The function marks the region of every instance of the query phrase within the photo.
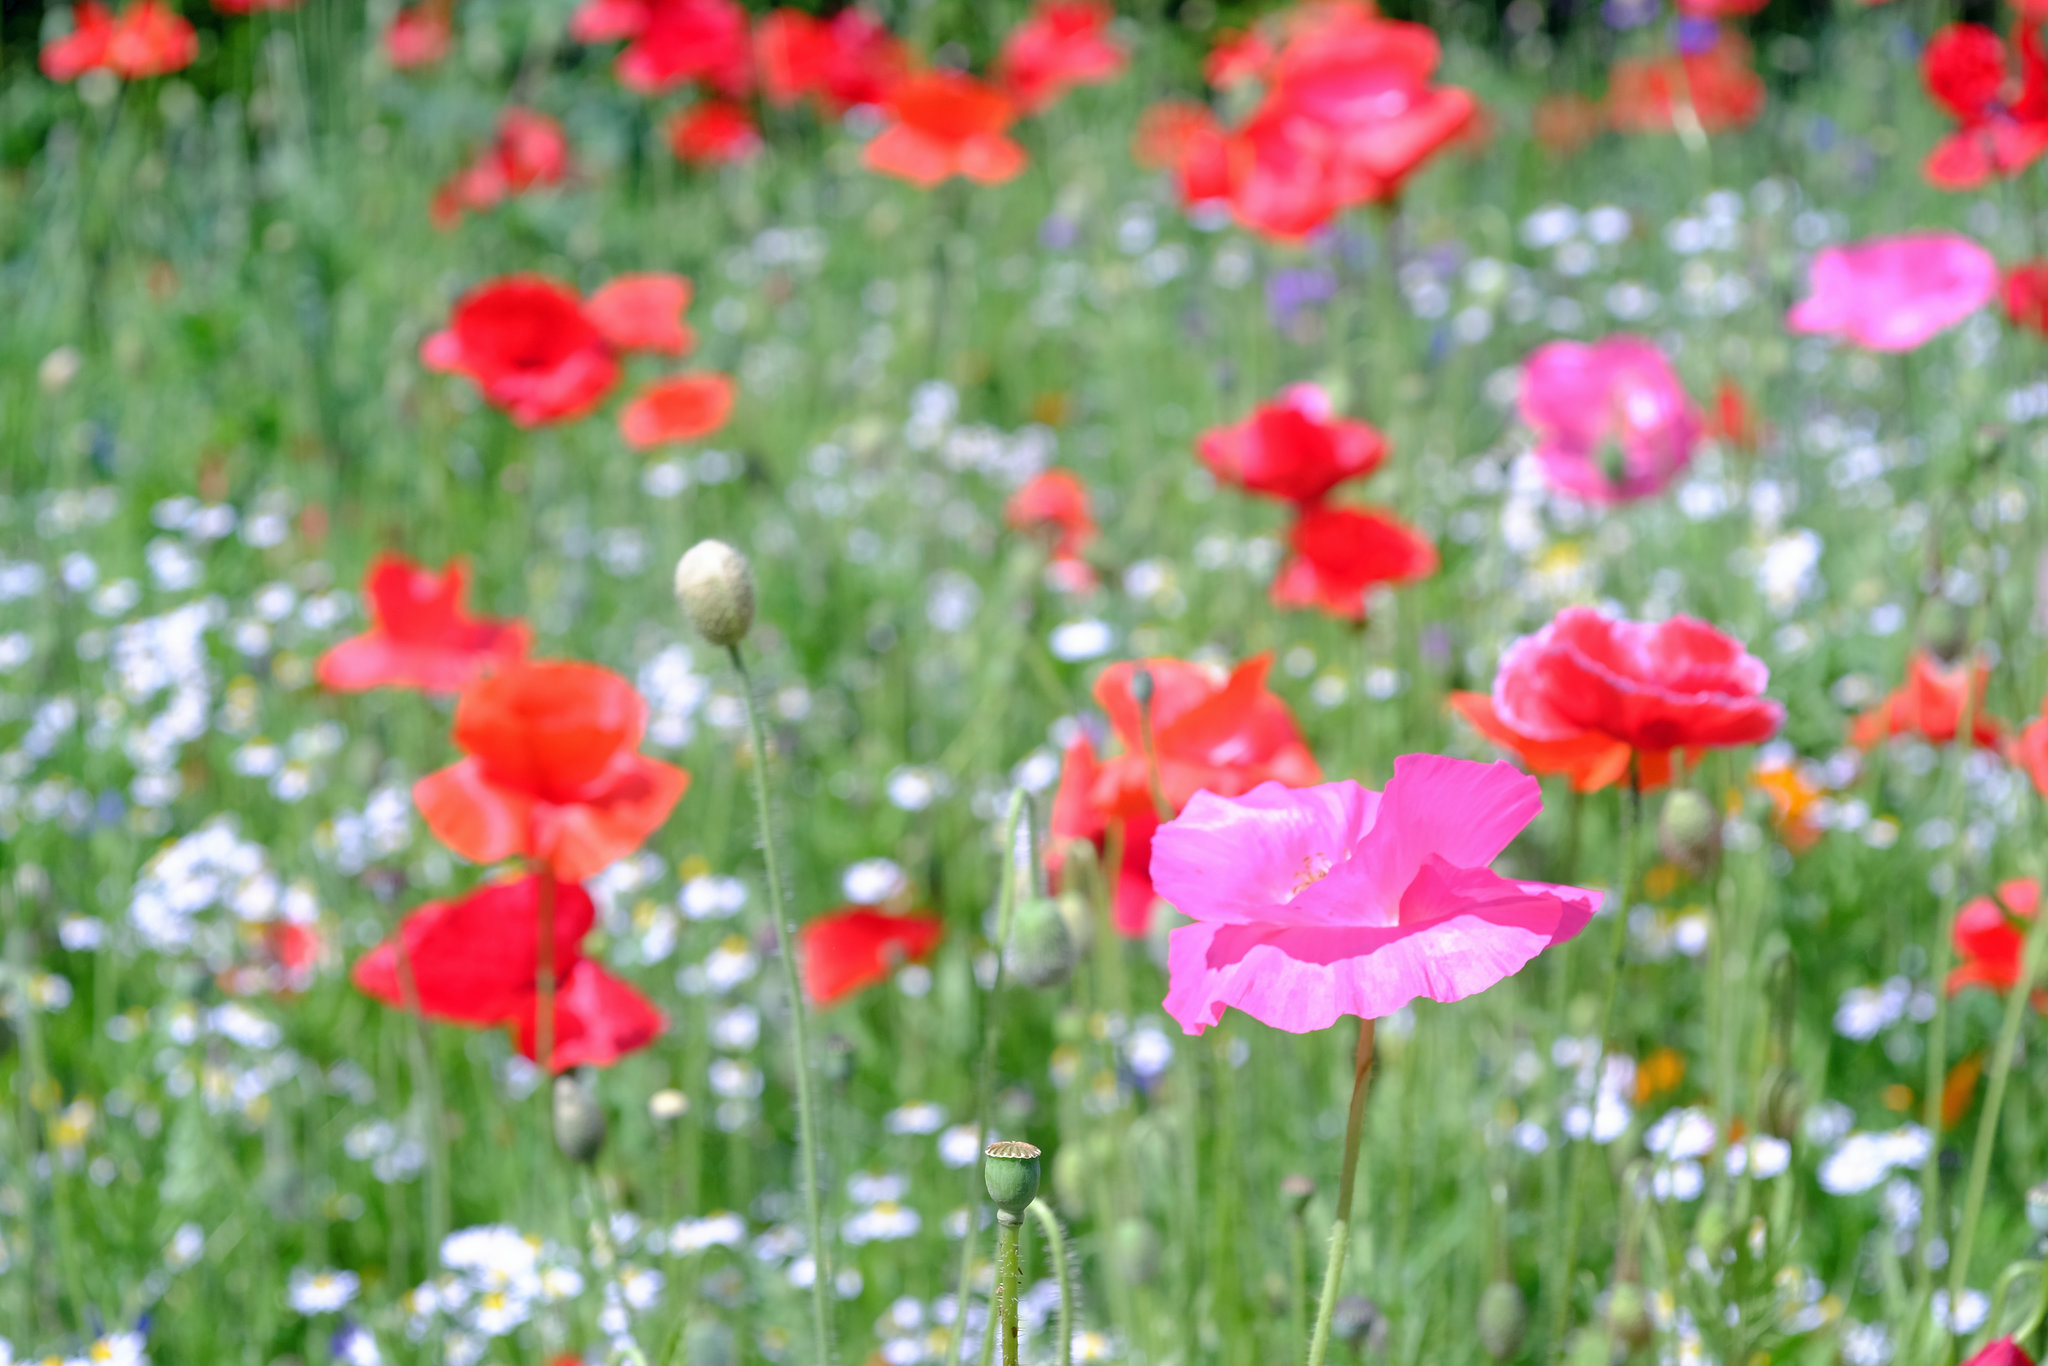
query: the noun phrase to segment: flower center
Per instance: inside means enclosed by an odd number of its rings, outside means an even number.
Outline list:
[[[1290,899],[1300,894],[1308,887],[1318,882],[1328,875],[1335,863],[1327,854],[1315,852],[1304,856],[1290,888]]]

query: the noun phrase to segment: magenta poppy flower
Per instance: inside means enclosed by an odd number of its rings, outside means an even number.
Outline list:
[[[1268,782],[1235,799],[1202,791],[1154,835],[1151,875],[1158,892],[1196,922],[1170,934],[1167,1009],[1189,1034],[1200,1034],[1232,1006],[1275,1028],[1298,1033],[1326,1028],[1343,1015],[1381,1018],[1421,996],[1448,1003],[1484,990],[1518,971],[1544,949],[1574,937],[1592,917],[1602,894],[1589,889],[1506,879],[1486,867],[1541,809],[1541,784],[1504,762],[1486,764],[1420,753],[1399,758],[1384,793],[1347,781],[1295,789]]]
[[[1899,352],[1914,350],[1937,334],[1963,320],[1996,297],[2000,282],[1999,268],[1991,253],[1963,235],[1929,233],[1871,240],[1818,253],[1810,270],[1810,294],[1790,311],[1787,324],[1797,333],[1834,335],[1871,350]]]
[[[1519,396],[1520,415],[1538,434],[1537,456],[1547,482],[1556,490],[1588,501],[1608,503],[1656,495],[1688,464],[1706,426],[1661,349],[1645,338],[1623,335],[1592,344],[1558,341],[1537,348],[1524,365]]]

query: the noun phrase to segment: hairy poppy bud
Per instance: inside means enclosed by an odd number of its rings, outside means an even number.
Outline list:
[[[1507,1360],[1517,1353],[1524,1339],[1528,1316],[1526,1300],[1519,1285],[1513,1281],[1504,1279],[1491,1282],[1483,1290],[1478,1304],[1477,1333],[1483,1350],[1495,1361]]]
[[[1659,847],[1665,858],[1696,876],[1711,868],[1720,851],[1720,819],[1711,802],[1695,790],[1679,789],[1667,795],[1660,815],[1657,834]]]
[[[2025,1195],[2025,1208],[2027,1221],[2035,1232],[2048,1235],[2048,1181],[2035,1184]]]
[[[555,1077],[552,1098],[553,1129],[557,1145],[564,1156],[579,1164],[588,1165],[594,1161],[606,1139],[607,1127],[602,1108],[582,1079],[574,1072],[565,1072]]]
[[[1159,1272],[1160,1246],[1158,1235],[1142,1218],[1130,1217],[1118,1223],[1112,1231],[1109,1260],[1116,1274],[1132,1285],[1147,1285]]]
[[[1019,1223],[1036,1196],[1040,1185],[1040,1150],[1029,1143],[1004,1139],[987,1145],[984,1157],[984,1183],[991,1200],[996,1204],[1001,1220],[1012,1224]]]
[[[1807,1098],[1803,1084],[1797,1073],[1790,1068],[1773,1066],[1763,1076],[1760,1110],[1761,1125],[1765,1132],[1781,1139],[1791,1140],[1797,1132],[1805,1111]]]
[[[755,612],[755,585],[751,566],[743,553],[722,541],[707,539],[698,543],[682,556],[675,569],[675,594],[690,624],[710,643],[723,647],[735,646],[748,634]]]
[[[1068,979],[1078,959],[1067,924],[1056,901],[1050,898],[1031,897],[1017,907],[1006,954],[1008,971],[1022,984],[1031,988],[1054,988]]]

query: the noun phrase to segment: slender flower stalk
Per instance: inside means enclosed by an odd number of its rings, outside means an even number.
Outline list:
[[[995,1309],[996,1322],[991,1325],[992,1334],[1000,1338],[1002,1366],[1018,1366],[1019,1338],[1018,1313],[1018,1289],[1020,1278],[1020,1244],[1021,1221],[1005,1216],[998,1219],[996,1266]]]
[[[1048,1248],[1048,1254],[1053,1263],[1059,1294],[1057,1317],[1056,1366],[1072,1366],[1073,1314],[1071,1273],[1064,1232],[1055,1214],[1042,1200],[1034,1200],[1029,1210],[1039,1223]]]
[[[1636,760],[1631,757],[1628,790],[1620,796],[1620,813],[1617,825],[1619,864],[1603,1006],[1599,1019],[1592,1076],[1594,1089],[1587,1133],[1573,1154],[1565,1215],[1565,1227],[1552,1302],[1551,1351],[1561,1351],[1569,1323],[1577,1254],[1593,1146],[1592,1121],[1597,1119],[1600,1078],[1606,1055],[1606,1041],[1619,991],[1627,938],[1628,908],[1634,874],[1634,848],[1641,796]]]
[[[1005,817],[996,932],[996,976],[991,988],[984,1030],[983,1051],[976,1081],[976,1100],[973,1120],[977,1136],[986,1137],[1001,1019],[1000,1006],[1009,935],[1017,898],[1020,832],[1029,832],[1025,817],[1027,797],[1022,788],[1013,789]],[[970,1184],[968,1230],[963,1238],[956,1288],[957,1324],[963,1325],[972,1275],[973,1254],[976,1244],[974,1211],[979,1205],[980,1189]],[[947,1366],[959,1366],[964,1335],[956,1330],[950,1337],[947,1349]],[[1028,851],[1025,856],[1025,869],[1030,868]]]
[[[778,955],[791,1008],[791,1044],[795,1065],[799,1124],[801,1181],[814,1271],[811,1287],[814,1359],[824,1365],[835,1359],[827,1297],[831,1283],[830,1250],[825,1240],[816,1134],[817,1108],[812,1082],[807,1007],[796,957],[796,929],[786,900],[774,833],[768,786],[769,749],[753,682],[744,662],[737,639],[727,645],[728,655],[741,680],[754,756],[753,779],[759,840],[764,860],[770,912],[780,949]]]
[[[535,984],[537,997],[535,1058],[545,1077],[552,1074],[555,1039],[556,1009],[555,919],[557,892],[555,876],[544,860],[532,860],[531,865],[537,884],[537,960]],[[544,1112],[551,1103],[549,1086],[540,1086]]]
[[[1152,708],[1155,686],[1151,673],[1141,668],[1132,676],[1131,691],[1138,707],[1140,736],[1149,793],[1160,821],[1172,820],[1174,813],[1165,793],[1157,755]]]
[[[1024,1215],[1035,1201],[1040,1181],[1040,1149],[1022,1141],[997,1141],[985,1149],[982,1173],[987,1193],[998,1209],[998,1237],[993,1321],[984,1342],[983,1359],[988,1360],[990,1344],[999,1333],[1002,1344],[1002,1366],[1019,1366],[1018,1314],[1021,1277],[1020,1241]]]
[[[1361,1020],[1354,1070],[1353,1091],[1348,1114],[1338,1193],[1332,1223],[1328,1261],[1307,1358],[1308,1366],[1323,1366],[1330,1342],[1332,1322],[1348,1245],[1349,1227],[1371,1075],[1374,1067],[1376,1020],[1369,1018]]]

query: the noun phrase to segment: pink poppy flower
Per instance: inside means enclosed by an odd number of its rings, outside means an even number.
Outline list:
[[[1519,396],[1521,417],[1538,433],[1537,456],[1547,482],[1558,491],[1589,501],[1605,503],[1651,496],[1661,491],[1688,463],[1706,425],[1660,349],[1647,339],[1623,334],[1591,345],[1559,340],[1537,348],[1524,365]]]
[[[1154,836],[1151,874],[1158,892],[1196,922],[1170,934],[1167,1009],[1189,1034],[1200,1034],[1232,1006],[1273,1027],[1296,1033],[1325,1029],[1343,1015],[1379,1019],[1421,996],[1448,1003],[1485,990],[1518,971],[1543,950],[1573,937],[1589,922],[1601,898],[1595,890],[1503,878],[1486,867],[1541,809],[1541,784],[1503,762],[1487,764],[1423,754],[1399,757],[1384,793],[1346,781],[1293,790],[1268,782],[1233,800],[1202,792]]]
[[[1991,1342],[1966,1362],[1962,1366],[2036,1366],[2033,1360],[2010,1336]]]
[[[1964,236],[1946,233],[1927,233],[1869,240],[1846,247],[1825,249],[1813,260],[1809,295],[1788,314],[1788,326],[1797,333],[1835,335],[1873,351],[1901,352],[1916,349],[1937,334],[1963,320],[1996,297],[2000,282],[1998,264],[1987,250]]]

